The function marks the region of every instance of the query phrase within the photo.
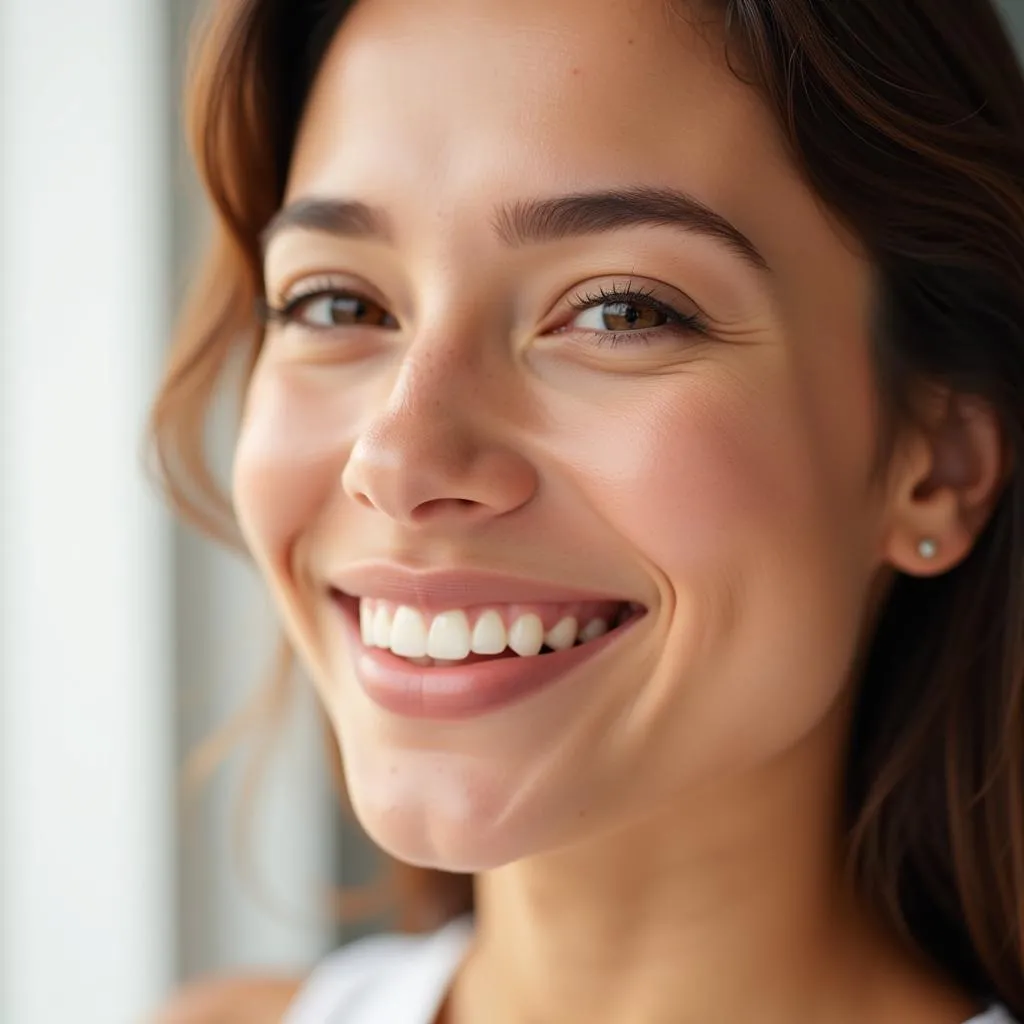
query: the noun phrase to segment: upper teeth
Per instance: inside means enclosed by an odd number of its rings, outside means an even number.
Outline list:
[[[389,649],[395,654],[408,658],[432,658],[446,660],[462,660],[470,654],[495,655],[510,649],[520,656],[536,656],[545,645],[553,650],[562,650],[573,646],[578,639],[583,642],[595,639],[608,631],[608,621],[600,617],[588,618],[581,627],[576,615],[565,615],[546,631],[541,617],[532,611],[518,614],[506,625],[507,618],[498,609],[484,609],[472,625],[465,611],[457,609],[426,616],[418,609],[402,605],[395,606],[364,598],[360,602],[360,624],[363,644]]]

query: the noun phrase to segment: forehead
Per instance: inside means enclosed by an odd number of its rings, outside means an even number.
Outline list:
[[[630,179],[678,185],[682,177],[711,188],[728,166],[743,167],[746,159],[781,161],[781,148],[773,121],[757,95],[728,71],[717,28],[696,29],[694,10],[662,0],[362,0],[344,22],[324,59],[308,104],[293,163],[291,182],[337,186],[345,179],[444,186],[512,182],[519,188],[560,186],[571,189]]]

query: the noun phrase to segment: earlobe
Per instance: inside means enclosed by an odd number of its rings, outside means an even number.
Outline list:
[[[992,514],[1008,476],[1007,446],[998,416],[990,406],[974,396],[955,395],[948,391],[933,395],[928,414],[907,428],[890,494],[890,528],[885,551],[887,563],[910,575],[929,576],[947,572],[966,558]]]

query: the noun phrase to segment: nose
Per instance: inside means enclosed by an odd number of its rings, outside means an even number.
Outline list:
[[[406,526],[449,525],[461,529],[509,514],[529,502],[537,490],[537,474],[531,462],[501,437],[500,425],[486,396],[470,374],[446,373],[445,366],[416,364],[404,367],[384,406],[367,420],[356,439],[342,474],[342,485],[349,498]]]

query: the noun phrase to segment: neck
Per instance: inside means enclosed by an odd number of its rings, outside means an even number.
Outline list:
[[[737,778],[726,787],[659,810],[578,846],[513,864],[480,877],[477,888],[477,940],[453,991],[448,1018],[453,1024],[469,1021],[592,1024],[730,1021],[935,1021],[946,1024],[964,1020],[971,1009],[900,951],[868,918],[844,881],[839,763],[823,769],[821,756],[798,751],[753,780]]]

